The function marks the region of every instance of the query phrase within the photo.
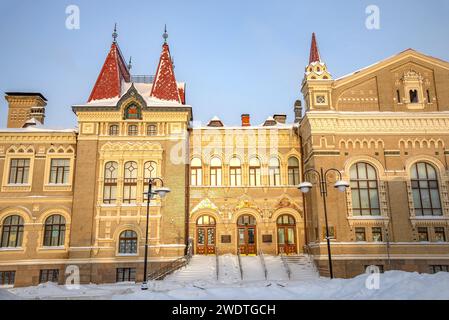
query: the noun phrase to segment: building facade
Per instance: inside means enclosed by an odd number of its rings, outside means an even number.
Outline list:
[[[166,198],[152,197],[149,208],[149,251],[150,271],[185,255],[189,242],[195,254],[309,254],[324,276],[329,273],[324,210],[318,187],[309,170],[336,169],[351,186],[342,194],[331,188],[338,177],[328,174],[328,217],[334,272],[337,277],[350,277],[363,273],[367,265],[376,265],[385,270],[395,269],[424,272],[447,270],[449,265],[449,173],[447,164],[449,153],[449,63],[417,52],[411,49],[342,78],[334,79],[321,58],[314,35],[302,87],[305,104],[304,113],[298,100],[294,105],[294,121],[289,122],[286,115],[275,114],[259,125],[251,125],[250,115],[243,114],[241,126],[226,126],[217,116],[204,126],[194,126],[192,108],[186,103],[184,83],[176,81],[168,43],[164,42],[155,76],[133,76],[118,46],[114,32],[114,40],[88,101],[72,107],[78,122],[78,129],[52,130],[44,126],[46,98],[40,93],[6,92],[9,108],[7,129],[0,130],[0,286],[27,286],[49,281],[62,283],[77,274],[82,282],[142,281],[147,210],[146,193],[150,179],[159,177],[171,191]],[[306,179],[316,184],[305,197],[296,187]]]

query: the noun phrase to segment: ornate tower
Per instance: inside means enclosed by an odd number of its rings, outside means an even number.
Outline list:
[[[310,53],[309,63],[305,70],[305,73],[302,85],[302,92],[304,96],[306,105],[306,111],[315,109],[324,110],[333,109],[331,95],[331,87],[333,82],[331,74],[328,71],[326,64],[321,59],[315,34],[313,32]]]

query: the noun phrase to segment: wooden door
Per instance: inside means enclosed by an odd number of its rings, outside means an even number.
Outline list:
[[[215,253],[216,230],[216,228],[214,227],[197,227],[197,240],[196,253],[200,255],[216,254]]]

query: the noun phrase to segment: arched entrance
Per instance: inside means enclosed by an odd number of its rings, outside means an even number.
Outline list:
[[[199,217],[197,221],[197,225],[196,230],[197,238],[196,253],[202,255],[215,254],[216,232],[216,223],[215,219],[211,216],[207,215],[202,215],[204,216]]]
[[[293,254],[297,254],[297,245],[296,240],[297,242],[296,231],[296,222],[294,218],[290,215],[282,215],[278,217],[277,221],[278,247],[278,253]]]
[[[257,254],[257,245],[256,224],[256,220],[253,216],[249,215],[243,215],[238,218],[237,222],[238,242],[238,249],[240,250],[240,254],[244,255]]]

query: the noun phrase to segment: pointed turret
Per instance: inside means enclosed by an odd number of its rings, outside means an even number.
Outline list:
[[[163,36],[164,40],[164,44],[162,46],[162,51],[159,62],[151,92],[151,96],[160,100],[173,101],[181,104],[185,101],[182,98],[181,100],[180,91],[184,92],[184,88],[179,88],[175,78],[173,63],[167,42],[168,35],[165,28]]]
[[[321,62],[321,61],[320,57],[315,33],[313,33],[312,36],[312,40],[310,53],[309,64],[313,63],[314,62]]]
[[[333,109],[331,94],[333,81],[330,73],[329,73],[326,65],[321,58],[318,47],[317,39],[315,33],[313,33],[312,37],[310,50],[309,63],[306,68],[301,90],[303,94],[306,106],[306,111],[317,109],[322,110],[329,110]],[[300,121],[302,112],[300,102],[297,107],[295,103],[295,123]]]
[[[120,50],[116,39],[118,36],[117,31],[115,26],[113,34],[113,41],[109,52],[89,98],[88,101],[120,97],[121,94],[122,82],[130,82],[130,73],[126,62]]]
[[[309,63],[306,68],[305,77],[308,80],[330,80],[331,76],[327,69],[327,68],[324,62],[322,62],[319,51],[315,33],[313,33],[312,38],[310,52]]]

